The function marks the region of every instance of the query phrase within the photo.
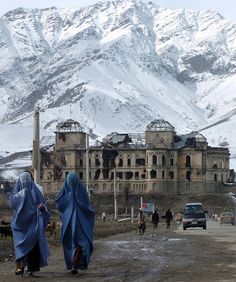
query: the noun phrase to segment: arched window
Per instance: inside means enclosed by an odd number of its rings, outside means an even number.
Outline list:
[[[216,163],[213,165],[213,169],[218,169],[218,167]]]
[[[214,181],[217,182],[217,178],[218,178],[216,173],[215,175],[214,173]]]
[[[185,161],[186,167],[191,167],[191,158],[188,154],[186,157],[186,163]]]
[[[165,177],[165,171],[163,169],[162,174],[162,179],[166,178]]]
[[[169,172],[170,179],[173,179],[174,177],[174,172],[172,171]]]
[[[157,165],[157,157],[158,156],[154,155],[152,157],[152,163],[153,165]]]
[[[186,174],[186,180],[191,181],[191,171],[187,171]]]
[[[123,166],[123,159],[121,158],[120,157],[118,166],[121,167]]]
[[[133,172],[131,171],[129,171],[125,173],[126,175],[126,179],[128,180],[133,178]]]
[[[95,160],[95,166],[100,166],[100,161],[97,157]]]
[[[164,155],[162,155],[162,166],[165,166],[166,162],[166,159]]]
[[[156,170],[152,170],[151,169],[150,174],[151,179],[157,178],[157,174]]]

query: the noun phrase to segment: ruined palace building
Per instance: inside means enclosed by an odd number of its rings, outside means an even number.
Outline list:
[[[208,146],[206,138],[198,132],[193,132],[183,135],[177,135],[174,128],[169,122],[162,120],[155,120],[146,127],[145,133],[112,133],[104,138],[101,142],[97,141],[93,146],[87,146],[89,137],[83,130],[79,123],[70,119],[57,125],[55,135],[55,145],[46,147],[41,150],[41,182],[46,192],[55,192],[59,190],[63,183],[69,171],[75,171],[84,183],[88,182],[88,187],[95,193],[113,193],[114,185],[116,185],[117,194],[125,192],[138,194],[141,193],[197,193],[220,192],[220,190],[229,177],[229,158],[230,154],[228,148],[214,147]]]

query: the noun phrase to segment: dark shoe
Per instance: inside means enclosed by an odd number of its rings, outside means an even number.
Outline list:
[[[78,270],[76,269],[74,269],[69,272],[73,275],[74,275],[78,274]]]
[[[24,269],[20,269],[20,268],[16,270],[15,273],[17,275],[21,275],[22,277],[24,273]]]

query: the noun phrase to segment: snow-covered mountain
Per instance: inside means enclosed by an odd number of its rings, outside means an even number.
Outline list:
[[[32,147],[33,121],[32,113],[35,106],[39,106],[41,110],[42,135],[51,135],[57,123],[68,118],[76,119],[89,130],[101,137],[113,131],[124,132],[137,132],[144,131],[147,124],[154,119],[163,118],[174,125],[178,133],[201,129],[211,145],[218,146],[229,146],[233,157],[236,157],[236,136],[233,131],[236,118],[236,24],[225,19],[216,11],[195,11],[180,9],[171,9],[160,7],[153,3],[144,3],[138,0],[119,0],[110,2],[100,3],[81,9],[60,9],[54,8],[29,10],[20,8],[9,12],[0,18],[0,150],[14,152]]]

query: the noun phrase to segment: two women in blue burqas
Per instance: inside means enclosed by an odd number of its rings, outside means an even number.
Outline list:
[[[75,172],[69,173],[59,194],[56,199],[56,204],[58,209],[61,214],[62,225],[61,232],[61,241],[63,246],[65,262],[68,270],[72,270],[73,274],[77,273],[77,269],[87,269],[93,249],[93,231],[95,216],[93,208],[90,205],[88,194],[85,188],[80,181]]]
[[[50,217],[50,213],[45,200],[42,194],[38,188],[29,172],[25,172],[21,174],[13,190],[9,195],[9,206],[14,210],[11,226],[13,233],[15,256],[17,268],[16,273],[23,275],[25,266],[27,266],[30,274],[31,274],[35,271],[39,271],[40,267],[46,266],[49,253],[45,232]]]

